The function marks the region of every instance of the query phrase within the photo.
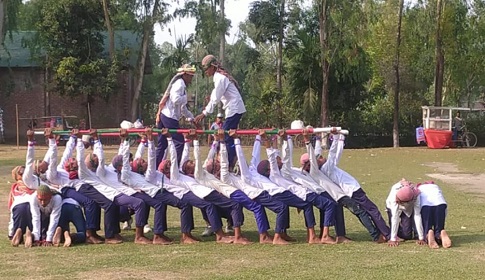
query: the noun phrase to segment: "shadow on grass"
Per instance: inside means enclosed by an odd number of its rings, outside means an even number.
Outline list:
[[[458,234],[456,235],[450,234],[450,237],[453,243],[453,247],[458,247],[470,245],[477,243],[479,243],[483,244],[485,241],[485,235],[482,231],[482,233],[470,234]]]

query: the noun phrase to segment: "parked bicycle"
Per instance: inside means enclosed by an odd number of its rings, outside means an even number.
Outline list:
[[[466,125],[463,125],[461,129],[457,132],[457,136],[455,141],[454,139],[455,146],[465,147],[466,148],[475,147],[477,143],[478,139],[475,133],[472,132],[467,129]]]

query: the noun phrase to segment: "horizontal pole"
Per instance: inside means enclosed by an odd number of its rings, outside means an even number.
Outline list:
[[[341,127],[328,127],[324,128],[308,128],[309,133],[330,133],[334,131],[339,132],[343,134],[348,134],[348,130],[342,130]],[[109,128],[107,129],[97,129],[98,135],[111,136],[118,136],[121,129],[119,128]],[[236,130],[237,134],[242,135],[259,135],[259,129],[242,129],[240,130]],[[289,129],[285,131],[289,135],[303,134],[304,129]],[[127,132],[131,135],[137,135],[140,133],[145,133],[145,129],[128,129]],[[168,131],[171,133],[189,133],[191,129],[169,129]],[[196,130],[196,134],[213,134],[217,133],[217,130]],[[66,130],[63,131],[59,130],[53,130],[52,133],[62,135],[70,135],[72,131]],[[279,130],[277,129],[269,129],[264,131],[268,134],[277,134]],[[91,132],[88,130],[80,130],[79,132],[82,134],[88,134]],[[37,135],[43,135],[45,131],[35,131],[34,134]],[[154,134],[163,131],[160,129],[153,129]],[[227,134],[230,131],[226,131]]]

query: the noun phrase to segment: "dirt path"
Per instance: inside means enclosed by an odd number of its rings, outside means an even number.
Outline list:
[[[437,173],[431,173],[426,175],[432,178],[451,184],[456,188],[464,192],[471,193],[485,199],[485,174],[473,174],[465,173],[461,172],[455,164],[449,163],[445,163],[436,162],[432,163],[427,163],[424,165],[434,168]]]

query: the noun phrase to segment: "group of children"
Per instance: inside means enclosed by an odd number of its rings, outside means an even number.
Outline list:
[[[336,132],[331,134],[333,140],[326,159],[322,156],[319,138],[313,147],[307,128],[303,132],[307,152],[300,156],[300,166],[293,166],[293,139],[282,129],[272,138],[261,129],[255,139],[251,160],[247,162],[236,130],[230,130],[228,134],[234,141],[237,162],[229,162],[226,134],[222,129],[218,131],[206,159],[202,159],[199,143],[195,129],[185,135],[185,143],[180,162],[169,129],[163,129],[161,134],[167,139],[170,157],[163,160],[157,165],[152,129],[147,127],[134,157],[130,158],[130,147],[127,130],[120,129],[121,146],[109,165],[105,162],[103,147],[96,130],[89,131],[92,143],[84,141],[79,130],[73,130],[60,160],[58,161],[56,137],[49,128],[44,133],[49,142],[49,149],[42,160],[34,160],[35,144],[33,131],[27,131],[28,146],[25,166],[17,166],[12,171],[13,182],[9,200],[10,219],[9,237],[13,246],[68,246],[76,243],[105,244],[118,244],[123,242],[120,229],[121,213],[131,211],[135,217],[135,244],[170,244],[174,241],[164,234],[167,229],[167,205],[180,209],[180,242],[186,244],[196,243],[201,240],[191,234],[194,228],[193,207],[199,208],[219,243],[247,244],[252,243],[241,233],[244,220],[243,207],[254,214],[260,243],[280,245],[288,244],[295,240],[286,232],[290,225],[290,206],[303,212],[307,234],[306,242],[330,244],[351,242],[346,233],[343,207],[347,209],[358,218],[375,242],[397,247],[401,241],[415,239],[418,245],[428,244],[430,248],[451,247],[451,241],[445,230],[446,202],[439,187],[432,182],[416,185],[404,179],[392,186],[386,204],[390,227],[388,227],[377,206],[369,199],[357,180],[338,166],[344,147],[345,136]],[[154,210],[153,239],[145,236],[144,228],[148,223],[150,207]],[[222,218],[230,219],[234,230],[234,237],[222,231]],[[268,232],[270,228],[266,208],[277,215],[273,236]],[[104,210],[104,238],[97,234],[101,229],[101,209]],[[261,161],[261,147],[263,143],[267,154],[267,159]],[[314,208],[319,210],[321,220],[315,221]],[[76,229],[76,233],[70,232],[70,222]],[[92,146],[92,153],[85,154],[88,146]],[[282,145],[281,151],[277,148],[278,137]],[[318,222],[320,233],[314,232]],[[191,145],[194,155],[190,160]],[[334,236],[329,230],[334,227]]]

